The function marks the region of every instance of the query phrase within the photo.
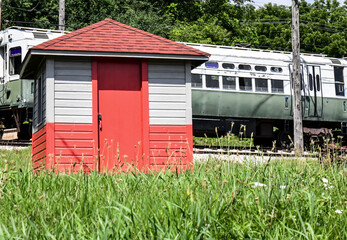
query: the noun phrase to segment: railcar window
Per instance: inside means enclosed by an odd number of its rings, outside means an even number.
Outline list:
[[[268,83],[267,79],[264,79],[256,78],[255,81],[256,92],[268,92]]]
[[[343,67],[334,67],[335,86],[336,96],[345,96],[344,89],[344,84],[343,71]]]
[[[239,84],[240,90],[245,91],[252,91],[252,79],[250,78],[239,77]]]
[[[239,63],[238,69],[243,70],[251,70],[251,66],[250,65],[240,64]]]
[[[282,80],[271,80],[271,89],[272,93],[284,93],[284,85]]]
[[[280,67],[272,67],[270,68],[271,72],[280,73],[284,72],[282,71],[284,70]]]
[[[222,66],[224,69],[234,69],[235,67],[235,65],[233,64],[227,63],[223,63]]]
[[[312,74],[309,74],[309,85],[310,91],[313,91],[313,78]]]
[[[217,75],[206,75],[206,87],[209,88],[219,88],[219,76]]]
[[[255,70],[258,71],[266,72],[267,71],[267,67],[263,66],[255,66]]]
[[[223,89],[234,90],[236,90],[236,78],[231,76],[223,76]]]
[[[192,87],[195,88],[202,88],[202,75],[200,74],[192,74]]]
[[[206,62],[205,65],[206,68],[218,68],[218,63],[216,62]]]
[[[21,47],[14,47],[16,48],[11,48],[9,54],[9,73],[10,75],[19,74],[20,72],[21,59],[21,55],[22,51],[21,52]]]
[[[321,85],[320,81],[320,77],[317,73],[316,78],[316,87],[317,91],[320,91],[320,83]]]

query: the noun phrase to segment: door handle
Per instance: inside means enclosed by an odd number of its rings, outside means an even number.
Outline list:
[[[102,130],[102,116],[100,112],[98,115],[98,118],[99,130]]]

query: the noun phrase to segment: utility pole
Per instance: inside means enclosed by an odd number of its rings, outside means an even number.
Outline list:
[[[59,0],[59,30],[60,30],[64,31],[65,29],[65,0]]]
[[[303,132],[302,111],[301,96],[300,61],[300,47],[299,24],[299,0],[292,0],[292,60],[293,70],[292,77],[294,92],[293,98],[294,122],[294,142],[295,152],[298,156],[303,154]]]

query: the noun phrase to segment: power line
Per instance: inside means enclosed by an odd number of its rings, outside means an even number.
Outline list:
[[[59,27],[60,26],[59,24],[45,23],[34,22],[22,21],[16,21],[4,19],[4,22],[7,23],[13,23],[26,24],[41,25],[57,26]],[[77,29],[80,27],[68,26],[70,25],[65,25],[65,27],[68,27],[73,29]]]
[[[37,11],[36,8],[38,6],[38,2],[36,5],[36,6],[30,9],[15,7],[5,4],[3,4],[1,5],[12,9],[14,9],[24,11],[30,12],[35,11]]]

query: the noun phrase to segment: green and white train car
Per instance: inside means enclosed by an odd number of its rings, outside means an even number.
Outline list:
[[[13,26],[0,32],[0,139],[5,138],[6,133],[10,133],[8,138],[16,138],[18,134],[18,138],[30,138],[31,134],[31,128],[33,103],[34,81],[31,79],[20,79],[19,75],[21,64],[29,48],[48,40],[55,38],[64,34],[64,32],[60,31],[34,28],[18,27]]]
[[[277,143],[288,144],[288,135],[292,135],[293,108],[292,103],[293,90],[291,80],[291,68],[292,56],[290,52],[285,52],[221,46],[186,43],[188,45],[211,54],[210,60],[192,71],[192,97],[193,129],[195,135],[212,134],[225,134],[230,131],[236,134],[243,132],[248,136],[253,135],[258,144],[278,139]],[[302,101],[304,132],[313,140],[317,141],[317,136],[337,129],[336,133],[346,133],[347,111],[346,85],[347,77],[347,61],[343,59],[330,58],[322,55],[308,54],[301,54]]]

